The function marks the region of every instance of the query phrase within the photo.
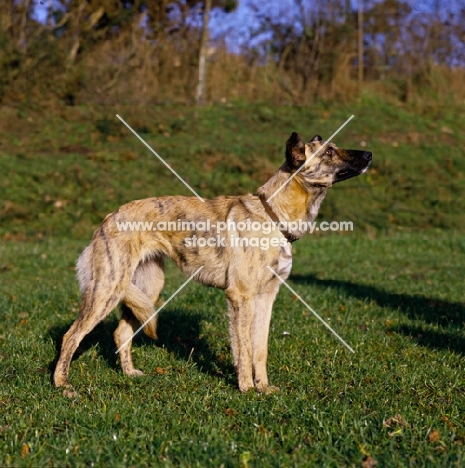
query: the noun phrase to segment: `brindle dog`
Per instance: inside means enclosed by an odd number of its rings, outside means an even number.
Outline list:
[[[271,392],[279,390],[269,385],[267,374],[268,337],[272,306],[281,283],[268,266],[283,280],[287,279],[291,270],[291,243],[306,233],[305,224],[313,221],[328,190],[333,184],[364,173],[371,162],[372,154],[366,151],[341,149],[331,142],[324,142],[318,134],[305,144],[294,132],[286,143],[285,161],[278,171],[253,195],[235,196],[223,196],[203,201],[194,197],[168,196],[132,201],[107,216],[78,260],[77,267],[81,296],[79,316],[63,338],[61,353],[55,370],[54,379],[56,387],[69,386],[68,376],[71,359],[81,340],[122,301],[124,305],[122,317],[114,335],[117,347],[121,349],[120,358],[123,371],[128,375],[141,375],[131,361],[131,340],[138,327],[147,321],[144,330],[147,335],[156,338],[156,317],[150,319],[154,313],[154,305],[164,284],[163,261],[168,256],[189,276],[196,272],[195,279],[206,285],[223,289],[227,297],[229,309],[229,327],[233,358],[237,372],[239,390],[245,392],[254,387],[258,392]],[[279,225],[277,229],[257,231],[249,229],[239,230],[229,225],[224,233],[229,241],[233,238],[244,242],[221,242],[212,226],[232,221],[237,224],[248,222]],[[120,228],[128,222],[151,223],[156,227],[161,222],[181,223],[187,221],[193,228],[188,232],[176,229],[166,230],[161,229],[127,230]],[[203,238],[206,243],[192,243],[193,238],[198,240]],[[251,241],[258,236],[260,242],[255,244]],[[210,224],[201,224],[202,220],[210,220]],[[264,239],[269,248],[262,248]],[[214,237],[218,242],[209,242]]]

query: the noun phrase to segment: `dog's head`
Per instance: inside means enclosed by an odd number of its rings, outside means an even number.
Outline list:
[[[326,142],[322,140],[321,136],[317,135],[305,144],[297,133],[293,132],[291,136],[286,143],[286,164],[291,172],[299,171],[299,175],[303,178],[306,183],[313,185],[330,186],[335,183],[360,175],[366,171],[372,159],[372,153],[364,150],[353,150],[343,149],[330,142]]]

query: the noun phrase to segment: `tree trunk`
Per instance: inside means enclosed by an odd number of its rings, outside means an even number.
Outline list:
[[[364,76],[364,67],[363,34],[363,0],[358,0],[358,78],[359,92],[360,92],[363,84]]]
[[[21,50],[26,51],[27,45],[26,30],[28,17],[30,6],[31,0],[24,0],[21,5],[21,16],[19,28],[19,32],[18,45]]]
[[[72,46],[67,58],[67,67],[71,68],[74,64],[77,55],[81,44],[80,40],[81,38],[81,21],[86,5],[87,4],[85,0],[81,0],[81,2],[77,8],[76,15],[74,19],[75,25],[74,38]]]
[[[13,24],[13,16],[14,4],[13,0],[8,1],[10,2],[5,1],[0,7],[0,31],[9,36],[10,34],[10,30]]]
[[[206,87],[207,59],[206,59],[208,42],[209,38],[208,26],[212,0],[205,0],[204,4],[202,32],[200,41],[199,58],[199,64],[198,69],[199,73],[198,78],[197,95],[196,97],[198,105],[203,105],[205,101]]]

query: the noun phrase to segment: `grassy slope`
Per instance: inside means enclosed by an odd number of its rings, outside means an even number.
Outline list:
[[[35,111],[3,111],[0,162],[5,178],[2,183],[1,233],[5,240],[0,246],[0,371],[5,380],[0,395],[0,464],[9,465],[126,466],[130,465],[233,466],[358,466],[369,454],[383,466],[462,466],[465,461],[464,381],[465,313],[462,289],[465,259],[465,243],[462,236],[463,172],[459,111],[413,113],[368,99],[353,109],[272,109],[265,107],[219,107],[199,110],[182,108],[144,110],[116,109],[64,110],[48,118]],[[223,293],[191,284],[161,314],[159,346],[144,337],[138,339],[133,353],[138,366],[149,374],[141,379],[128,379],[120,373],[111,336],[117,321],[115,313],[84,341],[79,358],[72,363],[71,377],[81,397],[69,400],[51,387],[51,376],[60,339],[76,315],[78,297],[72,265],[103,216],[127,200],[164,193],[186,193],[185,189],[112,117],[117,112],[144,133],[144,137],[204,196],[253,191],[281,160],[283,143],[293,129],[308,138],[317,132],[327,136],[354,112],[356,118],[335,141],[357,148],[363,139],[376,156],[370,173],[335,187],[323,205],[323,218],[354,221],[355,233],[314,235],[297,243],[291,285],[357,352],[352,356],[284,287],[277,298],[270,340],[270,378],[283,392],[273,396],[241,395],[236,389],[229,349]],[[162,299],[167,299],[184,278],[171,267]],[[383,421],[398,414],[407,422],[383,427]],[[72,144],[81,146],[78,153],[70,153]]]
[[[355,107],[337,108],[285,108],[273,109],[263,106],[220,106],[198,110],[184,107],[140,109],[120,107],[105,109],[63,109],[51,115],[36,111],[4,111],[0,123],[0,155],[3,173],[9,174],[1,183],[4,200],[0,209],[0,233],[23,236],[47,234],[86,237],[108,212],[129,200],[162,194],[187,193],[185,188],[114,116],[118,112],[204,197],[227,193],[234,194],[255,190],[282,162],[284,143],[292,131],[298,131],[307,139],[318,133],[328,137],[353,113],[356,117],[335,139],[342,147],[358,148],[363,140],[375,156],[371,170],[365,177],[354,179],[338,186],[326,198],[322,211],[324,219],[352,219],[360,228],[370,226],[387,229],[399,225],[413,228],[440,227],[463,227],[463,217],[457,215],[464,211],[465,165],[461,149],[465,140],[459,124],[465,118],[463,110],[420,110],[415,113],[369,98]]]

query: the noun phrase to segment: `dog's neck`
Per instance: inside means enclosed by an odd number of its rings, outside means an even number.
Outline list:
[[[291,223],[298,223],[299,227],[296,229],[288,229],[286,230],[298,238],[302,236],[309,230],[304,228],[304,225],[313,222],[317,215],[320,206],[327,192],[329,187],[317,185],[312,185],[307,182],[299,175],[295,176],[291,181],[285,184],[292,175],[283,167],[275,174],[262,186],[257,190],[256,194],[266,199],[270,207],[274,213],[281,222]]]

